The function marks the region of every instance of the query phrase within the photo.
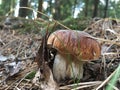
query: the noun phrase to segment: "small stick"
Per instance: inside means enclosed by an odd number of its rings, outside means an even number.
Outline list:
[[[98,84],[98,85],[102,83],[101,81],[94,81],[92,82],[86,82],[73,84],[68,85],[64,86],[61,86],[60,89],[70,89],[70,87],[72,87],[79,86],[84,87],[83,85],[85,85],[85,88],[87,84],[88,85],[92,86]],[[80,88],[81,87],[79,87],[79,88]]]
[[[80,86],[76,88],[70,89],[73,90],[77,90],[89,87],[95,86],[97,84],[90,84],[92,85],[88,85]]]
[[[106,84],[112,77],[116,72],[118,70],[116,69],[107,79],[102,82],[103,83],[99,85],[95,90],[98,90]]]
[[[29,72],[17,83],[16,87],[18,87],[19,84],[24,80],[26,76],[30,74],[30,73],[33,71]]]

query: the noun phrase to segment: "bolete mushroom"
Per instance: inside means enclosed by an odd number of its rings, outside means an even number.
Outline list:
[[[60,80],[64,80],[66,78],[77,78],[81,79],[83,76],[83,63],[86,61],[95,60],[100,56],[101,50],[100,44],[92,36],[87,33],[83,31],[69,30],[58,30],[54,32],[49,36],[47,43],[49,45],[51,45],[51,47],[57,50],[57,53],[55,57],[52,70],[53,70],[53,74],[55,79],[59,82]]]

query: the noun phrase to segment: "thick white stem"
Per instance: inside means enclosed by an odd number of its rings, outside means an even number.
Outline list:
[[[82,61],[74,60],[76,59],[72,58],[72,61],[70,57],[69,59],[64,56],[60,55],[62,54],[57,54],[55,57],[54,63],[53,66],[53,74],[55,78],[59,83],[60,80],[64,80],[66,78],[76,78],[81,79],[83,76],[83,62]]]

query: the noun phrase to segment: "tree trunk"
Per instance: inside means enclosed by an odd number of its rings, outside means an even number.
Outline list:
[[[88,6],[89,0],[85,0],[85,17],[89,16],[88,15]]]
[[[13,16],[14,16],[14,12],[16,12],[12,10],[14,9],[16,4],[16,0],[11,0],[10,11],[11,11],[10,15]]]
[[[19,16],[22,17],[26,17],[27,15],[27,9],[23,8],[20,8],[19,11]],[[28,0],[20,0],[20,7],[28,7]]]
[[[1,9],[2,10],[4,11],[0,13],[0,15],[6,15],[6,12],[7,14],[10,10],[11,2],[10,0],[2,0]]]
[[[73,10],[73,15],[74,15],[76,7],[77,1],[77,0],[74,1]]]
[[[38,11],[41,12],[42,12],[42,8],[43,0],[39,0],[39,2],[37,3],[39,3],[38,7]],[[37,13],[37,17],[41,17],[41,14],[39,13]]]
[[[97,16],[98,7],[99,3],[99,0],[94,0],[94,7],[93,14],[93,18]]]
[[[107,14],[108,4],[109,0],[106,0],[106,4],[104,10],[104,18],[106,18]]]
[[[49,0],[48,2],[50,6],[49,7],[49,11],[52,16],[52,0]]]
[[[60,9],[61,3],[60,5],[61,0],[55,0],[55,12],[53,17],[55,18],[53,19],[60,20],[61,19],[60,15],[61,17],[60,13],[61,15],[61,10]]]

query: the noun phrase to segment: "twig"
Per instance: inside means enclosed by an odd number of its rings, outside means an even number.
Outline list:
[[[0,39],[0,43],[4,44],[3,45],[4,47],[5,43]]]
[[[106,68],[107,70],[106,66],[106,62],[105,55],[102,56],[102,61],[104,70],[104,74],[105,80],[107,77]]]
[[[93,84],[89,85],[79,86],[75,88],[74,88],[70,90],[77,90],[89,87],[96,86],[98,84]]]
[[[13,40],[9,42],[4,46],[1,48],[1,52],[2,52],[6,49],[3,48],[6,48],[10,46],[11,44],[17,40],[19,39],[13,39]]]
[[[29,72],[17,83],[16,87],[18,87],[18,86],[25,78],[25,77],[29,75],[29,74],[33,71]]]
[[[107,79],[102,82],[103,83],[99,85],[95,90],[98,90],[106,84],[112,77],[116,72],[118,70],[116,69]]]
[[[112,58],[110,63],[107,64],[107,68],[109,68],[112,63],[116,58],[115,56],[114,58]]]
[[[20,51],[21,45],[22,47],[22,42],[20,42],[20,44],[18,48],[17,53],[15,57],[18,57]]]
[[[14,82],[5,89],[6,90],[7,90],[12,86],[20,80],[17,80]]]
[[[116,44],[116,45],[120,46],[120,42],[119,44],[118,42],[107,39],[102,38],[98,38],[94,37],[94,39],[101,41],[107,42],[112,44]]]
[[[92,82],[86,82],[73,84],[68,85],[64,86],[61,86],[60,89],[71,89],[71,87],[79,86],[79,89],[81,85],[81,88],[86,87],[89,85],[92,86],[99,84],[98,85],[102,83],[101,81],[94,81]]]
[[[71,30],[71,29],[61,23],[54,19],[49,17],[49,16],[39,11],[35,11],[42,15],[48,18],[49,19],[51,19],[56,23],[69,30]],[[20,7],[18,8],[23,8],[28,9],[33,11],[35,10],[29,7]],[[13,12],[15,10],[14,8]]]

